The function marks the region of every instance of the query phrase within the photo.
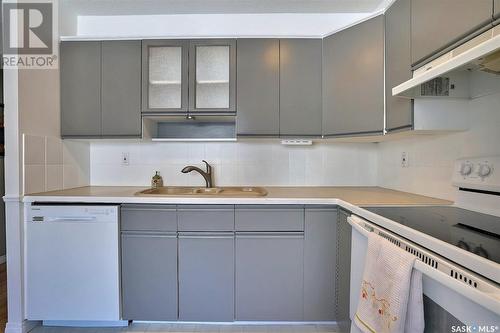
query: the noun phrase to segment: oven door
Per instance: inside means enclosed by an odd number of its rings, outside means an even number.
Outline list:
[[[500,322],[500,290],[496,284],[484,286],[488,294],[478,290],[469,285],[450,276],[439,270],[424,263],[426,256],[431,256],[432,254],[424,249],[367,221],[353,215],[348,218],[348,222],[352,225],[351,255],[350,304],[350,313],[351,323],[357,308],[368,242],[368,232],[383,232],[384,237],[392,237],[421,252],[424,262],[417,257],[415,268],[421,270],[423,274],[425,332],[444,332],[461,331],[452,327],[463,326],[473,326],[496,327]],[[449,261],[445,263],[443,258],[434,255],[432,259],[439,260],[440,269],[453,268],[460,272],[464,272],[463,268],[457,266]],[[351,332],[359,332],[357,328],[351,325]],[[490,281],[478,280],[481,285]],[[473,276],[474,280],[479,277]]]

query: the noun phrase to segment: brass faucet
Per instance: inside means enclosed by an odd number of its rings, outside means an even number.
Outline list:
[[[212,167],[207,161],[203,160],[203,161],[206,165],[206,171],[204,171],[199,168],[195,166],[188,166],[184,167],[181,171],[183,173],[188,173],[192,171],[196,171],[200,174],[202,175],[205,180],[206,186],[206,188],[211,188],[213,187],[212,168]]]

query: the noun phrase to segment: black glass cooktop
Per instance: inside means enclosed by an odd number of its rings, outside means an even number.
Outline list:
[[[369,207],[364,209],[409,227],[478,255],[486,258],[500,264],[500,217],[480,213],[455,207],[445,206],[433,206],[431,207]]]

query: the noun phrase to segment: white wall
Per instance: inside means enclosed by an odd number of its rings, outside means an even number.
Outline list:
[[[376,185],[377,165],[376,144],[366,143],[316,144],[311,147],[291,147],[283,146],[276,140],[250,140],[246,141],[217,143],[199,143],[95,142],[91,142],[91,185],[126,185],[149,186],[151,178],[155,170],[160,170],[166,185],[204,185],[203,177],[193,172],[187,175],[179,171],[186,165],[202,165],[201,160],[205,159],[214,166],[215,174],[216,185],[238,185],[299,186],[312,185],[321,186],[344,185]],[[121,156],[124,152],[129,153],[129,166],[121,166]]]
[[[447,199],[455,200],[456,190],[451,181],[454,161],[459,158],[479,156],[500,155],[500,93],[475,99],[469,101],[470,131],[460,132],[443,135],[423,135],[400,140],[380,143],[378,151],[378,185],[405,191]],[[400,164],[401,155],[403,151],[408,152],[410,164],[409,168],[402,168]]]

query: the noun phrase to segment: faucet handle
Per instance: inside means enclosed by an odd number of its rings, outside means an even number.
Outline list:
[[[203,161],[206,165],[206,169],[207,173],[210,173],[211,171],[211,166],[206,160],[202,160],[202,163]]]

